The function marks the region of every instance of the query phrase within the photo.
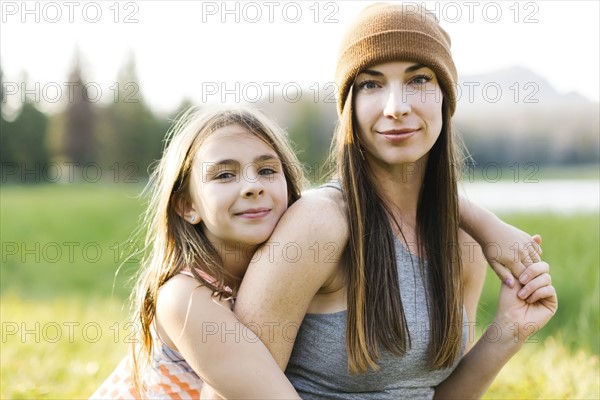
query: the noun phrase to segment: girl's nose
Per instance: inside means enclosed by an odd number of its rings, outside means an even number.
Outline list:
[[[264,194],[264,189],[262,188],[253,187],[246,189],[243,193],[243,197],[247,198],[251,198],[260,196]]]
[[[264,187],[258,174],[248,173],[243,176],[244,181],[244,185],[242,187],[242,196],[245,198],[251,198],[260,196],[264,194]]]

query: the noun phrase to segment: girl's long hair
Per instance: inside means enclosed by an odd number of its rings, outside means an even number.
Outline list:
[[[389,205],[383,197],[373,178],[373,174],[363,156],[357,130],[355,126],[351,89],[334,135],[332,151],[347,208],[350,236],[345,252],[348,311],[346,333],[349,372],[355,373],[377,368],[380,345],[399,357],[404,355],[412,344],[401,300],[392,223],[402,233]],[[432,370],[450,367],[460,354],[463,322],[462,306],[463,302],[462,269],[458,243],[458,205],[456,160],[460,150],[453,140],[450,114],[444,101],[442,105],[443,124],[440,136],[430,151],[417,206],[417,245],[420,256],[420,268],[428,268],[428,282],[430,325],[429,361]]]
[[[144,255],[132,294],[133,320],[136,327],[136,339],[131,347],[134,385],[138,393],[145,393],[143,373],[150,363],[153,351],[153,340],[152,327],[156,314],[156,304],[158,293],[164,283],[187,266],[199,284],[210,288],[216,296],[231,296],[224,290],[224,280],[228,275],[216,250],[210,243],[199,224],[190,224],[177,213],[178,203],[189,198],[189,178],[196,153],[206,138],[218,129],[232,125],[238,125],[267,143],[277,154],[281,161],[287,185],[288,197],[290,205],[300,197],[305,181],[303,169],[288,141],[285,132],[261,113],[250,108],[236,107],[232,108],[213,108],[206,110],[190,109],[183,114],[166,136],[163,155],[153,171],[148,184],[144,192],[149,196],[148,206],[143,218],[142,229],[137,235],[144,235]],[[213,283],[198,274],[197,267],[215,279]]]

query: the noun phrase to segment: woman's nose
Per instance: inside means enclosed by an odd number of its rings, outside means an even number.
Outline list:
[[[409,93],[405,88],[399,87],[391,87],[387,95],[386,103],[384,109],[384,116],[392,118],[397,119],[402,116],[408,114],[411,110],[411,102],[410,104],[411,96],[418,95],[415,93]]]

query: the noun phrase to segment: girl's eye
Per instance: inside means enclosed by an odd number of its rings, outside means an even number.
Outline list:
[[[259,172],[260,175],[271,175],[277,173],[277,171],[272,168],[266,167],[264,168],[262,168]]]
[[[427,75],[420,75],[413,77],[410,81],[411,84],[419,85],[423,85],[429,82],[433,79],[431,76]]]
[[[376,89],[378,86],[377,82],[369,80],[365,80],[367,81],[360,82],[358,85],[359,90],[365,89],[368,90],[372,89]]]
[[[230,179],[234,177],[234,174],[229,172],[222,172],[215,176],[215,179],[220,180],[226,180]]]

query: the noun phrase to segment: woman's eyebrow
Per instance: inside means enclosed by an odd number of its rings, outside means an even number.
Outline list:
[[[417,63],[406,68],[404,72],[407,73],[413,72],[422,68],[426,68],[427,66],[423,64]],[[371,69],[368,69],[361,71],[360,74],[366,74],[374,76],[383,76],[383,73],[380,72],[376,70]]]
[[[359,75],[362,74],[366,74],[374,76],[383,76],[383,73],[380,72],[375,70],[371,70],[367,69],[360,72]]]
[[[426,66],[426,65],[418,63],[416,64],[415,64],[406,68],[405,71],[405,73],[413,72],[422,68],[425,68]]]

